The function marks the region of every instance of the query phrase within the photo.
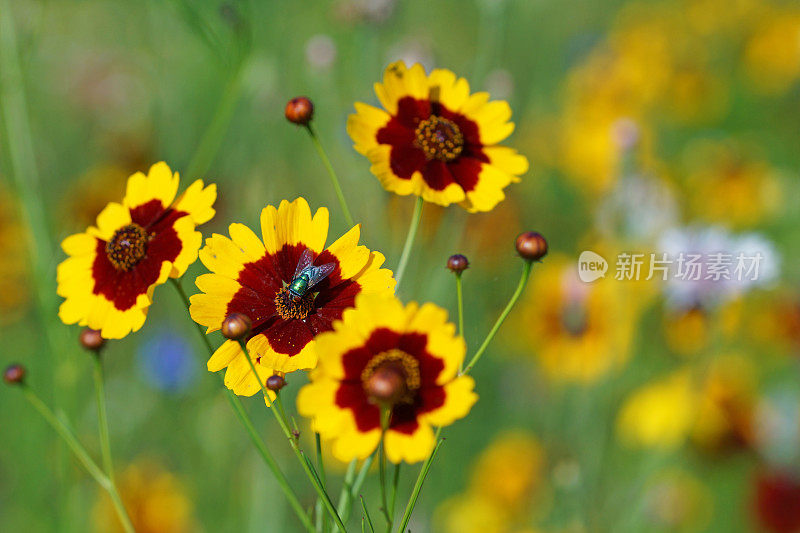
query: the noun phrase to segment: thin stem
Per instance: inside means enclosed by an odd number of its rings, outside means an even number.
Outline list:
[[[457,294],[457,299],[458,321],[459,331],[458,329],[459,336],[464,337],[464,323],[463,302],[462,279],[462,272],[455,273],[456,280]]]
[[[401,463],[394,464],[394,472],[392,485],[392,489],[389,508],[389,514],[393,520],[395,511],[397,493],[400,475]],[[392,530],[390,525],[389,532]]]
[[[405,510],[398,532],[404,532],[412,514],[423,485],[431,466],[432,462],[444,440],[439,438],[441,433],[441,427],[436,430],[435,437],[437,442],[433,450],[424,463],[413,488],[412,493]]]
[[[206,172],[210,166],[222,143],[240,95],[243,75],[245,68],[246,58],[242,58],[237,64],[231,77],[228,81],[221,98],[218,103],[213,116],[186,170],[186,175],[193,179]]]
[[[381,493],[382,511],[387,522],[387,531],[391,532],[392,524],[392,517],[389,512],[388,499],[386,489],[386,463],[385,440],[386,432],[389,426],[392,410],[387,408],[381,408],[381,423],[382,433],[379,448],[379,476]]]
[[[355,226],[354,220],[349,209],[339,182],[338,178],[332,165],[316,133],[309,122],[306,128],[317,151],[328,173],[344,216],[349,227]]]
[[[369,526],[370,531],[374,533],[375,531],[373,523],[368,510],[365,503],[363,496],[360,496],[360,500],[362,509],[362,511],[366,519]]]
[[[134,533],[134,529],[115,484],[103,472],[80,443],[72,430],[63,420],[59,419],[29,386],[22,384],[22,389],[26,398],[65,442],[85,469],[94,479],[109,495],[123,527],[127,533]]]
[[[315,438],[317,461],[317,467],[321,481],[324,487],[326,484],[326,478],[322,453],[321,437],[320,437],[319,433],[315,432]],[[327,515],[322,513],[322,502],[320,498],[317,498],[315,509],[317,522],[316,523],[317,530],[321,532],[327,529]]]
[[[481,345],[461,374],[468,374],[478,361],[483,354],[505,320],[521,295],[530,275],[533,263],[532,261],[525,261],[522,274],[520,280],[516,289],[508,303],[498,318]]]
[[[311,463],[300,448],[296,437],[291,431],[286,420],[281,416],[282,406],[281,398],[279,391],[275,396],[275,400],[271,401],[263,380],[260,377],[244,342],[240,340],[239,343],[251,369],[255,378],[259,383],[262,393],[284,434],[287,439],[290,443],[292,449],[318,495],[322,499],[323,505],[341,530],[346,533],[346,529],[322,483]]]
[[[343,501],[340,500],[339,513],[345,523],[349,519],[355,494],[358,493],[366,478],[368,472],[376,456],[373,452],[364,462],[358,474],[347,492],[347,498]],[[343,489],[347,487],[347,483]]]
[[[396,284],[395,290],[399,287],[405,271],[410,256],[410,252],[418,230],[421,218],[424,199],[420,196],[416,201],[409,229],[395,274]]]
[[[113,467],[107,416],[104,382],[104,375],[102,357],[102,349],[93,354],[94,362],[95,366],[94,371],[94,377],[97,406],[99,432],[101,445],[102,457],[105,471],[112,483],[114,482]]]
[[[310,533],[315,532],[314,526],[284,474],[260,437],[241,401],[232,391],[225,386],[221,377],[217,375],[223,388],[226,392],[228,400],[259,454],[275,477],[290,505],[302,523]],[[192,320],[208,351],[210,357],[215,351],[201,325]],[[188,311],[190,303],[188,298],[178,279],[171,278],[173,285],[181,298]]]

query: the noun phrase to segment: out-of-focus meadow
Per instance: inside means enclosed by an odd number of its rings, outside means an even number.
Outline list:
[[[532,168],[495,209],[482,215],[427,204],[415,253],[399,298],[435,302],[455,312],[455,283],[443,264],[451,253],[463,253],[472,261],[464,279],[466,341],[478,343],[513,291],[520,266],[512,244],[519,231],[535,228],[549,240],[550,254],[535,269],[522,301],[475,372],[479,400],[468,417],[449,428],[411,523],[410,530],[452,533],[767,531],[800,532],[800,269],[800,4],[775,0],[568,1],[524,0],[351,0],[291,2],[162,2],[1,0],[0,5],[0,73],[3,89],[0,186],[0,363],[24,362],[31,386],[71,419],[90,451],[99,450],[90,359],[77,343],[78,327],[61,325],[56,316],[55,265],[65,257],[58,246],[63,237],[86,228],[108,201],[120,201],[127,176],[164,159],[186,179],[207,178],[220,186],[216,218],[201,229],[206,236],[239,221],[256,228],[261,207],[300,196],[331,209],[332,235],[346,227],[323,167],[306,134],[283,118],[286,100],[302,93],[315,101],[315,127],[336,168],[367,247],[383,252],[395,268],[414,200],[385,193],[346,134],[345,123],[355,101],[375,102],[372,86],[392,60],[448,68],[512,106],[516,131],[507,143],[528,157]],[[176,293],[162,287],[142,331],[110,344],[106,352],[111,436],[122,491],[141,532],[300,531],[279,489],[232,415],[218,381],[206,371],[201,343]],[[116,531],[111,506],[61,443],[16,390],[0,389],[0,531]],[[646,279],[651,253],[742,252],[763,254],[759,281],[745,284]],[[315,499],[258,396],[244,402],[308,506]],[[577,279],[578,255],[594,250],[610,262],[605,278],[586,284]],[[646,254],[640,281],[615,279],[620,252]],[[408,494],[418,467],[404,468],[400,494]],[[292,398],[305,378],[295,374],[286,391]],[[368,481],[363,495],[374,500],[376,489]],[[334,479],[345,471],[329,457]],[[28,108],[15,108],[21,90]],[[205,271],[198,262],[185,278]]]

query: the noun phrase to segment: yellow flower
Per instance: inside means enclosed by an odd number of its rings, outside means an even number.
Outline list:
[[[523,431],[513,431],[497,437],[481,455],[474,465],[470,485],[470,490],[492,500],[502,507],[515,514],[524,510],[541,483],[544,466],[544,453],[541,446],[535,437]]]
[[[681,470],[670,469],[658,472],[647,481],[643,494],[645,513],[652,525],[659,530],[688,532],[705,530],[712,515],[713,501],[708,488],[698,479],[689,473]]]
[[[341,321],[335,322],[333,331],[318,336],[319,367],[311,375],[311,383],[301,389],[297,400],[298,412],[312,419],[312,427],[324,438],[333,440],[333,455],[343,461],[366,457],[376,449],[381,438],[381,407],[392,410],[384,441],[389,461],[414,463],[426,459],[435,444],[432,426],[446,426],[465,416],[477,400],[472,377],[457,375],[466,351],[463,339],[455,334],[455,326],[447,321],[447,312],[430,303],[420,306],[415,303],[404,306],[394,297],[362,294],[356,297],[356,307],[344,312]]]
[[[410,68],[399,61],[387,66],[382,83],[375,83],[375,90],[384,110],[362,103],[355,103],[356,113],[349,117],[347,128],[357,151],[367,157],[372,165],[371,170],[386,189],[400,195],[415,194],[430,202],[445,206],[457,202],[470,212],[489,211],[504,198],[503,189],[528,170],[528,160],[514,149],[497,145],[512,133],[515,125],[508,121],[512,111],[506,101],[489,101],[489,94],[484,92],[470,94],[468,82],[448,70],[435,69],[428,76],[421,65],[415,64]]]
[[[190,499],[181,483],[174,475],[152,462],[140,461],[127,467],[119,477],[118,482],[122,500],[137,533],[179,533],[195,531],[197,527],[193,518],[193,507]],[[93,516],[96,531],[104,533],[119,532],[123,531],[115,510],[107,494],[103,492],[95,506]]]
[[[436,530],[445,533],[511,533],[513,530],[511,526],[512,520],[507,510],[496,502],[479,494],[467,493],[450,498],[440,505],[436,512],[434,519],[437,526]]]
[[[325,249],[330,214],[326,208],[320,208],[313,217],[306,199],[299,198],[292,202],[282,201],[279,207],[268,206],[261,211],[261,239],[244,224],[230,224],[230,238],[216,234],[206,240],[206,245],[200,252],[200,259],[212,273],[199,276],[195,283],[202,292],[191,297],[190,315],[198,323],[207,327],[208,334],[219,329],[227,315],[234,313],[244,314],[252,320],[252,329],[247,341],[247,348],[263,381],[271,375],[316,367],[317,361],[314,338],[320,333],[331,330],[333,321],[341,318],[343,311],[353,306],[355,297],[361,293],[391,294],[395,283],[391,271],[380,268],[384,261],[383,255],[358,244],[361,226],[356,226]],[[237,341],[228,340],[216,351],[207,363],[208,371],[216,372],[226,367],[225,384],[237,394],[249,396],[261,389]],[[330,273],[298,299],[287,288],[297,276],[297,266],[307,253],[314,266],[330,265]]]
[[[748,227],[757,224],[777,210],[781,200],[781,192],[775,171],[765,162],[748,154],[747,148],[728,142],[714,142],[702,141],[689,146],[687,182],[691,188],[687,196],[691,199],[694,212],[707,221],[721,223],[734,228]]]
[[[745,45],[744,54],[744,68],[756,89],[767,94],[779,94],[784,92],[800,79],[800,10],[771,8],[759,21],[753,34]]]
[[[714,362],[700,392],[697,414],[692,433],[692,440],[703,448],[710,451],[719,451],[729,448],[738,448],[753,442],[753,415],[756,398],[755,378],[756,370],[751,362],[743,357],[730,355],[717,358]]]
[[[20,236],[23,232],[23,228],[17,214],[16,201],[5,187],[0,187],[0,248],[3,252],[0,256],[0,323],[5,324],[23,315],[29,300],[29,291],[27,275],[28,267],[28,260],[25,242]]]
[[[539,267],[532,277],[530,289],[520,315],[521,327],[525,338],[547,376],[553,380],[592,382],[617,369],[628,360],[638,305],[630,298],[633,292],[625,282],[608,279],[600,279],[590,284],[580,281],[576,273],[576,266],[567,262],[563,257],[554,256]]]
[[[122,203],[109,203],[97,217],[96,226],[89,227],[86,232],[70,236],[62,242],[62,247],[69,257],[59,265],[57,270],[58,294],[66,299],[60,307],[59,316],[64,323],[85,326],[101,331],[104,338],[120,338],[141,328],[144,323],[155,287],[165,282],[170,277],[179,278],[196,259],[202,238],[196,227],[212,218],[215,212],[212,206],[216,198],[216,185],[205,187],[202,180],[197,180],[176,200],[179,178],[164,162],[152,165],[147,176],[140,172],[128,178],[126,194]]]
[[[670,449],[680,446],[688,435],[695,419],[697,395],[693,389],[692,376],[688,370],[680,370],[668,376],[646,384],[633,392],[623,405],[618,416],[617,425],[619,435],[625,443],[635,447],[651,447]]]

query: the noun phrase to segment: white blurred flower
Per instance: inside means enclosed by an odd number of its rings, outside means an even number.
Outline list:
[[[306,60],[313,68],[321,70],[326,70],[332,65],[336,58],[337,52],[336,46],[332,38],[327,35],[319,34],[312,37],[307,41],[305,49]]]
[[[639,124],[633,119],[627,117],[623,117],[616,120],[611,127],[611,134],[617,147],[623,151],[628,151],[634,148],[639,142],[641,135],[641,130]]]
[[[769,462],[773,464],[794,464],[800,457],[800,400],[796,391],[785,389],[771,392],[762,399],[757,406],[755,414],[755,445],[761,455]]]
[[[415,63],[420,63],[428,72],[434,67],[434,59],[430,47],[424,42],[424,38],[410,38],[396,44],[390,48],[386,57],[386,63],[389,63],[400,60],[404,61],[407,66],[411,66]]]
[[[614,240],[621,239],[630,242],[651,244],[669,228],[674,227],[678,219],[678,208],[672,189],[663,181],[652,176],[635,174],[622,177],[613,191],[601,201],[596,214],[597,227],[604,236]]]
[[[708,308],[732,299],[754,288],[767,286],[774,282],[778,276],[780,267],[780,258],[772,242],[759,233],[733,234],[723,228],[714,226],[706,227],[695,226],[669,229],[660,240],[659,252],[666,253],[673,262],[666,286],[667,305],[676,309],[690,309],[698,306]],[[714,267],[715,263],[724,267]]]

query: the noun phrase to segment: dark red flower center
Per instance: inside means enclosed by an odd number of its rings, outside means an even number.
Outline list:
[[[148,234],[144,228],[137,224],[132,223],[117,230],[109,241],[105,244],[105,251],[108,258],[116,270],[128,272],[145,257],[147,249]]]
[[[364,368],[361,374],[362,385],[370,403],[391,406],[402,403],[407,404],[413,404],[416,392],[421,386],[419,363],[414,357],[398,349],[392,349],[373,356]]]
[[[428,119],[420,121],[415,131],[415,145],[423,151],[427,160],[436,159],[445,162],[454,161],[461,153],[464,146],[464,137],[459,128],[454,122],[432,114]]]
[[[274,301],[276,313],[284,320],[293,319],[305,319],[314,308],[314,295],[310,292],[306,293],[303,297],[298,299],[291,293],[287,287],[282,287],[276,294]]]

